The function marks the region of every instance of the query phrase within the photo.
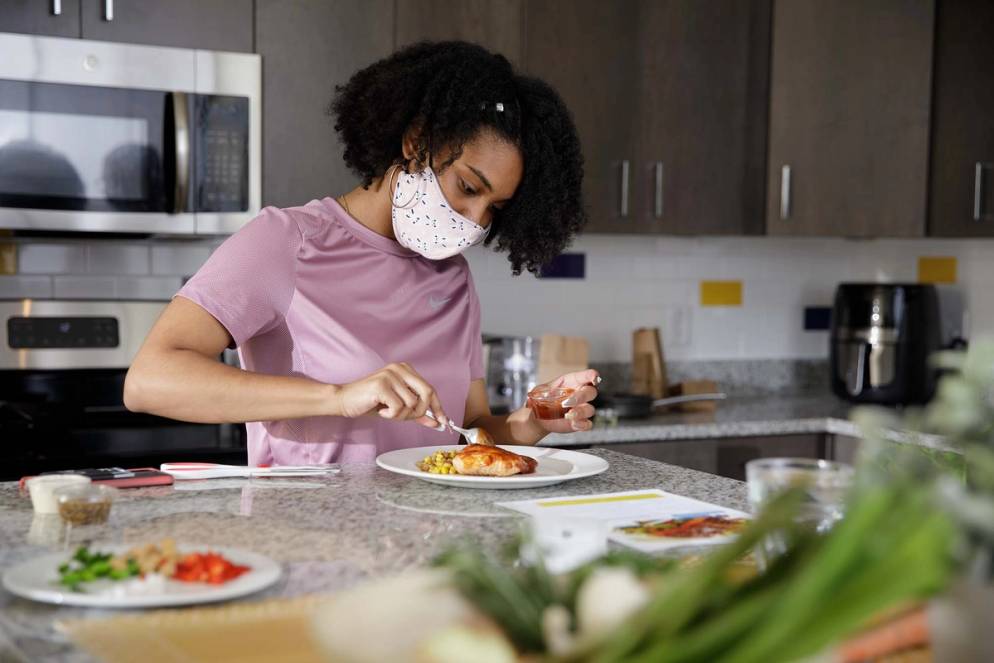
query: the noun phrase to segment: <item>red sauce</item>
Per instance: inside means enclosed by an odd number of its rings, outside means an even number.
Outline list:
[[[565,407],[561,404],[572,395],[575,390],[571,388],[554,388],[538,387],[528,393],[527,405],[533,412],[536,418],[546,420],[563,419],[570,408]]]

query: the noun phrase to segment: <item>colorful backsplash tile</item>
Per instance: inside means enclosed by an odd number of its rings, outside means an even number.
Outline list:
[[[957,282],[957,258],[953,257],[931,256],[922,256],[918,258],[918,283],[948,284]]]
[[[581,279],[585,278],[586,270],[586,257],[584,253],[563,253],[555,258],[549,263],[541,267],[538,277],[545,279],[556,278],[577,279]]]
[[[704,307],[714,307],[725,306],[738,307],[743,305],[743,281],[700,281],[700,305]]]
[[[832,308],[825,306],[809,306],[804,308],[803,330],[808,331],[822,331],[830,329],[832,313]]]

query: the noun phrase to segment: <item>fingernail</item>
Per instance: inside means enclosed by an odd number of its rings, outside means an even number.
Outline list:
[[[572,407],[576,405],[576,398],[571,396],[563,401],[562,404],[563,407]]]
[[[599,376],[597,376],[594,381],[593,383],[594,385],[598,385],[602,382],[602,378]]]
[[[572,430],[577,431],[578,431],[582,430],[581,426],[581,422],[575,421],[571,421],[571,426]]]

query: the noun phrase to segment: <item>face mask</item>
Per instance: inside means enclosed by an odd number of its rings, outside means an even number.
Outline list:
[[[423,171],[416,173],[399,172],[392,200],[392,223],[396,239],[403,246],[433,260],[439,260],[453,256],[484,240],[489,231],[452,209],[445,197],[431,168],[426,167]]]

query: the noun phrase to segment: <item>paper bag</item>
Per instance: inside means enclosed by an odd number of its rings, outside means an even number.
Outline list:
[[[663,398],[668,387],[668,383],[659,330],[658,328],[638,328],[633,333],[633,341],[632,382],[631,391],[635,394],[648,395],[655,399]]]
[[[586,370],[589,366],[589,346],[587,340],[582,337],[570,337],[554,334],[546,334],[541,337],[537,374],[537,384],[543,384],[568,373]]]

